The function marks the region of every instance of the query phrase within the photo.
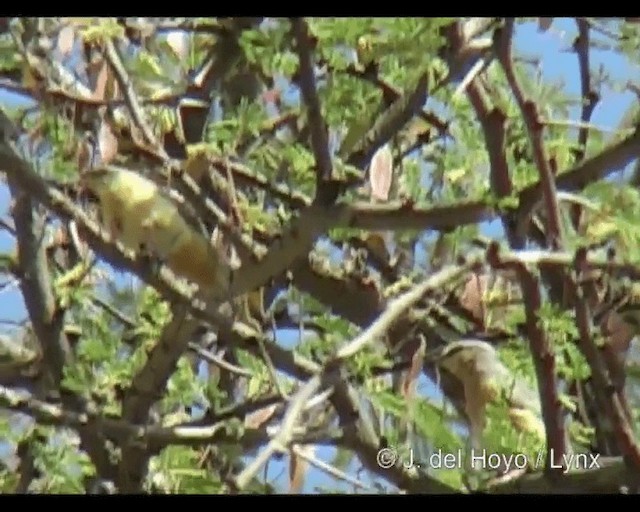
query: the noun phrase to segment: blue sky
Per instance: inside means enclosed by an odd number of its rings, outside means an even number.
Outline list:
[[[580,93],[579,70],[576,54],[569,50],[577,32],[575,22],[571,19],[556,18],[550,30],[543,33],[538,31],[537,23],[530,23],[519,26],[517,30],[516,45],[518,50],[532,57],[539,57],[542,64],[542,70],[545,80],[562,80],[566,91],[577,97]],[[602,100],[597,107],[592,118],[592,123],[599,126],[614,127],[635,97],[632,93],[612,91],[606,88],[601,93]],[[602,65],[615,81],[631,80],[640,83],[640,69],[629,67],[623,58],[606,51],[594,50],[591,53],[591,68],[595,69]],[[18,321],[24,318],[25,312],[21,296],[15,288],[0,291],[0,321]],[[313,470],[309,475],[305,490],[312,491],[315,486],[335,487],[335,481],[318,470]],[[287,469],[283,462],[271,462],[268,476],[286,489]],[[6,215],[9,204],[9,197],[5,187],[0,185],[0,216]],[[7,251],[13,246],[13,242],[7,234],[0,230],[0,251]],[[15,105],[19,98],[15,95],[0,91],[0,102],[4,105]],[[290,346],[298,341],[295,333],[282,333],[277,338],[285,345]],[[423,379],[419,384],[419,392],[431,395],[437,393],[433,385]],[[316,456],[329,462],[333,456],[333,449],[319,448]],[[498,223],[491,223],[485,231],[490,235],[497,235],[499,231]],[[579,120],[579,113],[576,108],[571,117],[572,120]],[[11,327],[0,322],[0,332]],[[353,488],[345,484],[339,486],[353,493]],[[350,469],[356,470],[355,466]]]

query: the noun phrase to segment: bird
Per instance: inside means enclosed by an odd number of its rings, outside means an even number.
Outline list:
[[[222,253],[213,246],[207,236],[189,223],[176,204],[155,182],[132,170],[111,164],[83,172],[79,181],[81,186],[91,192],[98,200],[102,223],[112,238],[121,242],[125,248],[137,254],[143,251],[158,258],[176,275],[198,285],[200,290],[206,293],[224,294],[230,287],[232,270]]]
[[[522,379],[515,376],[502,362],[496,349],[490,344],[484,341],[473,339],[462,339],[448,344],[432,352],[429,358],[446,371],[453,375],[462,383],[464,392],[464,408],[469,421],[471,440],[477,445],[486,426],[486,410],[490,403],[505,399],[508,405],[508,413],[511,423],[518,431],[533,434],[541,441],[545,441],[546,431],[542,418],[540,398],[536,392]]]

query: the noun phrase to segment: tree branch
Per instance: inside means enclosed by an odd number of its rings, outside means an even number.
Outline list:
[[[324,183],[332,180],[333,165],[329,149],[327,130],[321,112],[321,108],[316,89],[314,65],[312,58],[312,43],[307,23],[302,18],[293,18],[291,22],[294,36],[296,40],[296,49],[299,59],[300,71],[299,84],[303,99],[306,105],[310,132],[311,143],[316,163],[316,200],[328,205],[334,201],[335,197],[324,197]]]

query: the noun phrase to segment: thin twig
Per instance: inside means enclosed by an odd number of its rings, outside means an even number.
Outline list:
[[[187,173],[179,172],[172,179],[174,187],[194,208],[200,219],[208,221],[213,225],[219,226],[222,231],[229,236],[231,241],[235,246],[240,256],[243,261],[259,258],[265,254],[266,248],[256,242],[249,236],[241,232],[231,218],[224,213],[212,199],[206,196],[196,182]],[[216,180],[214,185],[226,194],[231,194],[229,182]]]
[[[628,134],[629,130],[617,130],[611,127],[597,125],[592,123],[567,119],[568,120],[556,119],[541,119],[541,123],[546,126],[553,126],[575,128],[597,131],[605,133],[610,133],[618,135],[621,134]]]
[[[17,450],[17,454],[20,460],[19,467],[16,469],[19,474],[19,478],[15,488],[15,493],[20,494],[28,494],[30,484],[36,479],[38,472],[35,462],[34,445],[35,443],[33,439],[27,438],[18,443]]]
[[[366,167],[377,150],[392,139],[423,107],[427,99],[427,91],[429,83],[428,73],[423,73],[419,77],[414,88],[397,98],[386,110],[379,115],[370,128],[352,150],[347,159],[348,164],[361,169]]]
[[[384,313],[367,329],[346,345],[339,349],[336,356],[336,360],[343,360],[351,357],[376,339],[384,335],[398,318],[405,314],[414,306],[428,293],[434,290],[440,289],[446,284],[463,276],[481,261],[480,257],[476,255],[471,257],[464,265],[446,267],[409,291],[392,301],[387,307]]]
[[[470,83],[485,69],[487,63],[484,58],[480,58],[472,67],[466,74],[457,87],[452,96],[452,100],[456,100],[460,96],[462,95]]]
[[[275,453],[286,451],[291,441],[293,430],[300,416],[304,410],[305,404],[313,395],[320,386],[322,382],[321,375],[317,375],[310,379],[292,398],[289,406],[277,433],[262,452],[233,480],[233,485],[240,490],[244,489],[260,470]]]
[[[605,178],[612,173],[617,171],[640,156],[640,130],[635,130],[630,135],[619,142],[608,147],[598,154],[582,161],[564,172],[560,172],[556,178],[556,187],[567,192],[580,190],[592,182]],[[519,205],[519,212],[529,212],[541,195],[542,189],[542,183],[538,181],[520,191],[518,195]]]
[[[574,295],[576,317],[579,334],[579,341],[578,346],[588,362],[592,372],[592,376],[595,384],[594,389],[599,405],[603,407],[613,426],[620,450],[628,466],[636,471],[640,470],[640,447],[636,441],[634,431],[628,420],[624,407],[624,401],[621,395],[621,390],[616,388],[611,381],[611,376],[601,355],[591,335],[591,316],[583,288],[578,286],[577,281],[585,268],[586,251],[579,251],[575,260],[575,265],[578,276],[572,284],[572,291]]]
[[[268,372],[271,380],[275,388],[279,394],[281,396],[285,399],[288,399],[288,395],[282,386],[278,378],[277,372],[269,354],[266,347],[266,342],[261,338],[257,340],[259,350]]]
[[[250,378],[253,377],[253,373],[248,370],[242,368],[234,365],[226,361],[221,357],[199,346],[197,343],[189,342],[188,348],[198,354],[204,360],[234,374],[241,376]]]
[[[296,42],[296,49],[300,63],[300,73],[299,84],[304,101],[307,107],[311,141],[316,163],[316,171],[317,199],[324,195],[322,183],[332,180],[333,166],[329,146],[327,130],[322,116],[320,102],[317,94],[314,67],[314,63],[312,59],[312,43],[307,23],[301,18],[293,18],[291,22]],[[323,201],[328,198],[321,197]]]
[[[298,209],[308,207],[312,202],[310,198],[296,190],[292,190],[286,185],[275,182],[252,170],[244,164],[238,162],[234,162],[227,159],[211,157],[212,166],[224,173],[228,168],[240,184],[255,186],[262,188],[272,196],[285,202],[293,208]]]
[[[123,93],[133,119],[137,127],[145,138],[145,142],[165,159],[169,158],[162,146],[158,141],[145,119],[145,115],[137,96],[133,88],[132,82],[126,70],[113,41],[107,40],[104,47],[104,55],[114,72],[117,81]]]
[[[546,434],[547,457],[545,471],[551,474],[560,472],[564,464],[563,456],[566,451],[564,421],[561,404],[558,395],[557,377],[555,371],[555,357],[546,334],[539,320],[539,314],[542,303],[539,281],[524,264],[518,263],[505,264],[498,253],[498,249],[495,244],[487,250],[487,258],[492,267],[499,269],[512,269],[516,271],[521,285],[526,318],[526,328],[537,378],[542,412]]]
[[[57,391],[63,376],[64,366],[74,358],[63,328],[65,313],[56,300],[54,286],[51,279],[44,241],[45,223],[43,218],[34,207],[34,203],[30,195],[22,187],[18,179],[10,175],[7,180],[14,203],[12,210],[16,231],[18,253],[20,256],[18,264],[21,274],[20,287],[34,332],[41,346],[49,375],[51,390]]]
[[[99,416],[85,411],[80,412],[68,410],[58,404],[51,404],[36,398],[29,393],[0,386],[0,403],[3,407],[32,416],[40,424],[82,428],[92,426],[105,434],[107,438],[118,441],[133,440],[143,445],[152,445],[155,451],[166,445],[175,444],[193,446],[199,446],[212,443],[229,444],[240,444],[250,447],[255,447],[268,441],[271,436],[269,429],[233,429],[233,418],[240,419],[240,414],[251,412],[251,408],[245,407],[236,411],[234,415],[207,425],[178,425],[170,427],[135,425],[122,420]],[[318,432],[312,435],[304,429],[294,429],[291,436],[295,442],[302,443],[313,438],[319,444],[334,444],[337,436],[329,432],[325,434]],[[253,409],[264,406],[261,404],[249,404]]]
[[[91,296],[91,301],[102,309],[123,325],[129,328],[133,328],[136,325],[134,321],[119,310],[107,302],[100,298],[94,295]]]
[[[345,72],[351,76],[370,82],[381,90],[384,97],[390,104],[402,97],[402,91],[383,79],[377,74],[370,73],[366,71],[358,69],[355,66],[351,65],[346,68]],[[417,115],[423,120],[438,130],[439,136],[444,136],[448,134],[449,123],[441,119],[431,112],[421,109]],[[332,67],[326,62],[321,63],[327,67],[329,71],[334,71]]]
[[[581,117],[582,124],[588,124],[598,102],[599,97],[596,91],[592,90],[592,83],[590,75],[590,27],[588,22],[582,18],[576,18],[576,23],[579,31],[578,36],[574,44],[578,59],[580,71],[582,104]],[[582,160],[585,154],[589,133],[586,127],[581,127],[579,131],[578,140],[578,148],[576,156],[576,161]]]
[[[618,34],[611,31],[605,26],[597,21],[596,19],[592,18],[582,18],[593,30],[598,32],[608,37],[617,41],[621,41],[625,38],[622,34]]]
[[[544,126],[541,121],[538,107],[535,102],[526,98],[514,71],[511,51],[514,23],[514,19],[508,19],[498,39],[498,57],[525,122],[531,146],[534,162],[538,170],[546,214],[546,227],[545,234],[548,247],[555,251],[562,250],[565,244],[555,177],[555,159],[549,159],[544,145],[543,136]],[[567,448],[563,412],[558,394],[556,361],[546,335],[542,330],[535,328],[529,316],[536,315],[541,303],[539,288],[532,275],[522,265],[517,268],[523,291],[527,317],[527,328],[529,332],[533,358],[540,387],[540,395],[549,451],[546,471],[553,472],[549,462],[553,461],[557,468]],[[550,284],[550,298],[562,307],[568,306],[561,300],[569,280],[567,269],[542,269],[545,281]],[[583,108],[582,121],[587,122],[594,105],[587,105]],[[579,137],[582,143],[586,144],[587,130],[581,128]],[[588,70],[584,87],[589,87]]]
[[[482,130],[490,161],[490,179],[491,189],[496,198],[500,199],[510,196],[513,191],[513,185],[509,173],[509,168],[506,153],[506,115],[500,108],[491,109],[488,103],[485,92],[479,80],[474,80],[467,87],[468,96],[482,126]],[[519,239],[510,215],[506,213],[500,217],[511,247],[519,247],[523,244]]]
[[[14,226],[10,225],[8,221],[3,221],[5,220],[0,219],[0,229],[6,230],[10,235],[14,236],[16,235],[16,231]]]
[[[335,467],[320,460],[313,456],[308,455],[306,452],[297,445],[291,446],[291,451],[297,456],[306,461],[313,466],[325,472],[329,475],[341,480],[345,481],[360,489],[371,490],[371,487],[365,484],[361,481],[349,475]]]

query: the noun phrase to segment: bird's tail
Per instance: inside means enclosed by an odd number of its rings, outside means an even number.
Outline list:
[[[217,295],[224,295],[229,290],[231,278],[231,269],[221,254],[216,251],[205,237],[191,236],[187,242],[182,244],[173,251],[168,259],[167,264],[175,274],[197,284],[205,292],[213,292]]]

